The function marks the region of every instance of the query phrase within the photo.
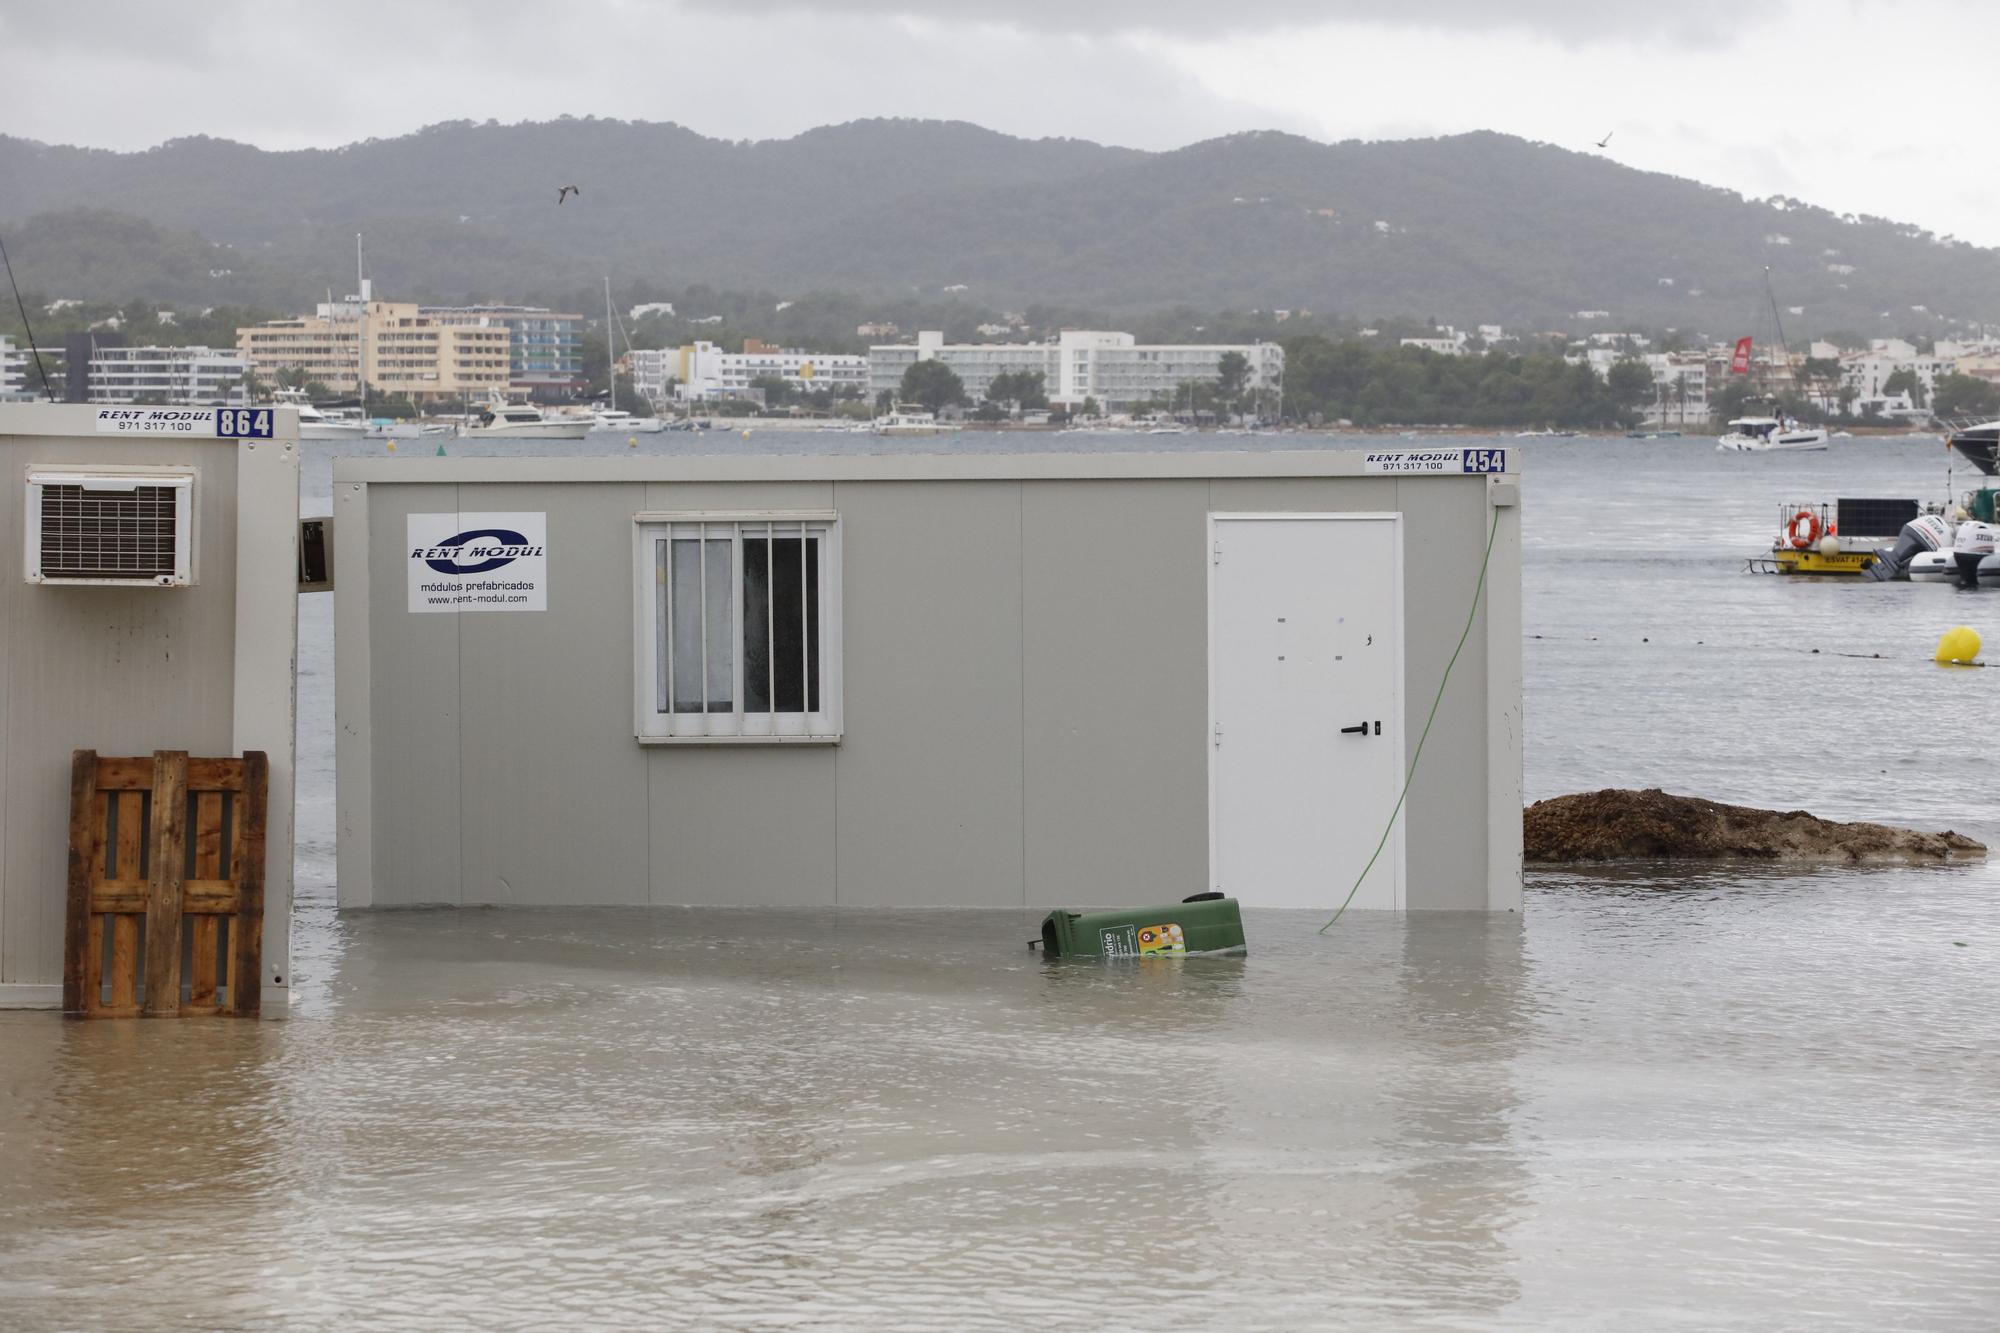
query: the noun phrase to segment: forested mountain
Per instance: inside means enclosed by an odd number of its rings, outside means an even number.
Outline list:
[[[1168,307],[1298,309],[1365,320],[1394,316],[1576,329],[1575,311],[1609,311],[1595,326],[1748,332],[1762,305],[1765,266],[1797,331],[1942,332],[1948,320],[2000,322],[2000,269],[1995,253],[1884,220],[1843,217],[1792,200],[1759,201],[1580,153],[1488,133],[1415,141],[1325,144],[1278,133],[1244,134],[1156,154],[1069,140],[1020,140],[961,123],[869,120],[762,143],[713,140],[674,125],[567,119],[524,125],[453,123],[333,150],[276,152],[200,137],[133,154],[60,147],[0,136],[0,213],[23,287],[49,297],[298,307],[351,284],[354,232],[367,233],[370,271],[384,295],[432,300],[571,299],[605,273],[633,300],[698,284],[791,297],[835,290],[888,301],[955,291],[988,309],[1040,302],[1119,313]],[[558,185],[582,190],[558,205]]]

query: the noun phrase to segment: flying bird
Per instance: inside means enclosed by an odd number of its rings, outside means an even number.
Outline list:
[[[580,196],[580,187],[573,185],[559,186],[558,199],[559,205],[565,204],[567,196],[573,194]]]
[[[1608,146],[1614,132],[1608,132],[1603,139],[1596,141],[1596,146],[1602,149]]]

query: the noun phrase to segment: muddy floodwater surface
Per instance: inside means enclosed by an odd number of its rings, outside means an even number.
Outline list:
[[[1348,916],[1323,937],[1315,914],[1249,912],[1247,959],[1064,965],[1028,953],[1032,912],[609,910],[332,911],[331,606],[309,595],[301,612],[300,894],[290,1015],[279,1022],[66,1022],[46,1013],[0,1013],[0,1328],[130,1327],[1485,1328],[1993,1329],[2000,1312],[2000,877],[1986,864],[1886,869],[1620,866],[1533,872],[1521,916]],[[2000,598],[1933,586],[1829,586],[1737,573],[1789,500],[1943,493],[1938,443],[1840,441],[1823,457],[1718,457],[1704,441],[1538,441],[1525,452],[1528,795],[1652,784],[1731,801],[2000,837],[2000,814],[1981,762],[2000,675],[1930,666],[1937,632],[1966,622],[2000,645]],[[310,446],[305,510],[326,511],[326,446]],[[818,452],[826,439],[775,436],[728,446]],[[1036,447],[1131,447],[1065,435]]]

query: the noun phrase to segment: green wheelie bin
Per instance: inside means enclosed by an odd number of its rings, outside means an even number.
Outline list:
[[[1239,904],[1235,899],[1212,892],[1194,895],[1175,905],[1090,912],[1059,909],[1048,914],[1042,923],[1039,944],[1048,958],[1138,958],[1207,955],[1240,955],[1247,952]]]

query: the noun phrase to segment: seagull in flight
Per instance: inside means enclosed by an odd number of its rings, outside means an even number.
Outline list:
[[[580,187],[572,185],[559,186],[558,199],[559,206],[565,203],[567,196],[574,194],[580,196],[581,192]]]
[[[1596,146],[1601,149],[1606,148],[1608,144],[1613,136],[1613,132],[1609,132],[1600,140],[1596,141]]]

